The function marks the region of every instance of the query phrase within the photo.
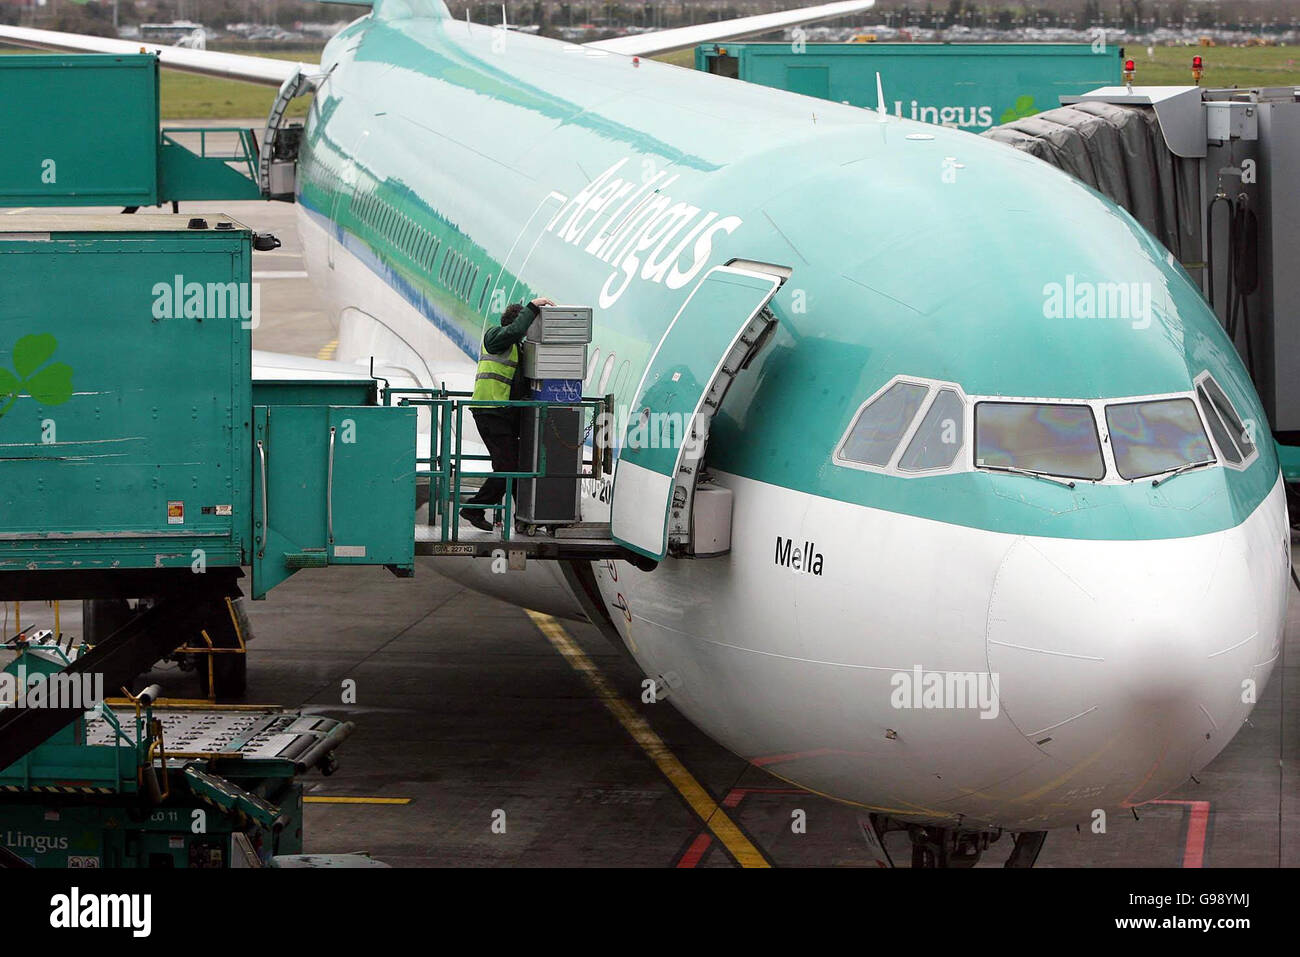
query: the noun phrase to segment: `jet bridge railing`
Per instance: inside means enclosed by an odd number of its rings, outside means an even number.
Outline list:
[[[601,415],[609,410],[608,398],[584,398],[578,401],[514,400],[490,401],[472,399],[472,393],[437,389],[403,389],[387,389],[390,404],[396,397],[396,404],[428,408],[430,412],[429,454],[417,454],[416,479],[427,479],[430,489],[428,526],[438,528],[438,541],[444,545],[459,543],[459,512],[464,507],[480,508],[502,516],[503,542],[510,543],[514,534],[514,494],[518,482],[531,479],[571,479],[575,482],[598,478],[603,469],[605,457],[601,431],[598,427]],[[550,412],[557,409],[582,409],[591,415],[583,435],[594,435],[591,458],[582,457],[582,470],[575,473],[558,473],[547,470],[545,445],[538,449],[537,469],[529,471],[475,471],[469,474],[478,479],[500,478],[507,484],[502,504],[469,506],[467,500],[465,462],[490,462],[490,455],[467,452],[463,448],[465,409],[496,408],[538,409],[543,428]]]

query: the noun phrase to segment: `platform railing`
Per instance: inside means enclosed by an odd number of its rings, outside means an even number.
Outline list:
[[[584,398],[578,401],[518,400],[472,400],[472,393],[439,389],[391,388],[386,390],[385,403],[429,408],[431,422],[428,456],[417,453],[416,479],[427,478],[430,488],[428,526],[440,526],[440,542],[458,543],[460,511],[466,507],[502,515],[503,541],[510,542],[514,532],[514,499],[517,482],[531,479],[598,478],[602,454],[599,441],[593,443],[591,459],[582,456],[582,472],[572,473],[547,473],[545,442],[539,444],[536,471],[476,471],[470,474],[477,479],[504,478],[506,486],[502,502],[493,506],[466,502],[464,462],[491,461],[490,455],[465,452],[463,446],[464,410],[476,408],[540,408],[539,433],[543,432],[550,410],[582,408],[591,411],[582,442],[585,448],[585,434],[589,430],[598,435],[599,416],[608,410],[608,400],[604,398]]]
[[[237,169],[242,165],[240,172],[246,173],[252,182],[257,183],[257,167],[259,152],[252,130],[239,127],[167,127],[160,131],[162,141],[188,150],[200,158],[218,160]],[[238,150],[232,153],[208,152],[208,136],[227,137],[231,135],[237,136]],[[198,135],[199,143],[198,151],[176,137],[178,136],[190,137]]]

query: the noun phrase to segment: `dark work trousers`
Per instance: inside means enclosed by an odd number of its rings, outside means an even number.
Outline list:
[[[491,458],[492,470],[498,472],[514,472],[518,470],[520,440],[518,423],[512,417],[489,413],[485,410],[471,409],[479,434],[487,448]],[[480,490],[462,505],[467,508],[498,504],[502,501],[506,487],[506,479],[493,477],[486,480]],[[504,512],[497,515],[504,521]],[[517,482],[515,488],[517,501]]]

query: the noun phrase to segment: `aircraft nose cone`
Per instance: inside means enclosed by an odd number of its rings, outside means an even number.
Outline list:
[[[1176,708],[1188,701],[1203,676],[1194,649],[1203,644],[1190,627],[1179,627],[1169,615],[1151,616],[1136,616],[1125,626],[1117,622],[1112,625],[1119,639],[1109,645],[1106,671],[1113,676],[1114,688],[1106,698],[1113,706],[1126,708],[1137,714],[1150,709],[1154,718],[1171,707]]]
[[[986,636],[990,670],[998,675],[1002,712],[1044,755],[1033,771],[1006,785],[1043,804],[1074,805],[1077,809],[1145,802],[1177,786],[1211,759],[1238,730],[1265,684],[1278,648],[1285,611],[1285,573],[1281,550],[1271,530],[1247,525],[1224,532],[1175,540],[1118,542],[1020,538],[1004,556],[989,606]]]

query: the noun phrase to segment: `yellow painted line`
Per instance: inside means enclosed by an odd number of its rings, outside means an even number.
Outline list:
[[[171,709],[252,712],[258,711],[279,712],[283,710],[283,706],[270,704],[213,703],[206,699],[163,698],[154,703],[154,710],[166,710]],[[105,703],[111,707],[129,709],[134,707],[134,703],[128,699],[116,697],[105,697]]]
[[[1066,783],[1073,777],[1099,760],[1118,742],[1113,734],[1099,749],[1059,775],[1040,786],[1026,792],[1018,797],[1012,798],[1012,801],[1020,803],[1036,800],[1051,791],[1057,789]]]
[[[771,865],[633,707],[621,698],[595,663],[576,643],[554,617],[529,610],[527,614],[552,645],[592,688],[598,698],[655,764],[708,828],[742,867],[765,868]]]
[[[901,807],[868,804],[831,795],[785,777],[769,765],[763,765],[763,770],[794,787],[836,803],[857,807],[870,811],[887,814],[896,817],[923,814],[933,817],[960,820],[961,815],[955,812],[944,811],[901,802]]]
[[[6,211],[6,215],[14,215],[24,213],[32,210],[32,207],[26,207],[24,208],[19,208],[13,209]]]
[[[411,803],[411,798],[356,797],[337,796],[303,796],[304,803],[325,804],[358,804],[381,805],[406,805]]]
[[[317,358],[324,360],[333,360],[340,341],[336,338],[331,340],[327,343],[318,351]]]

